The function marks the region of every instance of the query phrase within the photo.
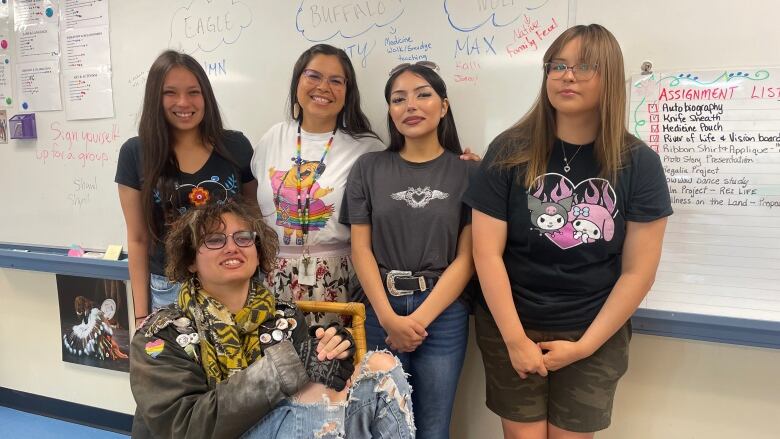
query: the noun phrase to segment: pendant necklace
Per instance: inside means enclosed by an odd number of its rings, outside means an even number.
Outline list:
[[[567,174],[571,169],[570,164],[575,158],[578,154],[584,145],[580,145],[570,159],[567,157],[565,149],[565,142],[561,141],[561,145],[563,156],[564,165],[563,169]]]

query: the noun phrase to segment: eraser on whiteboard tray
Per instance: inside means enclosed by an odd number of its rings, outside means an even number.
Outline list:
[[[67,253],[67,256],[74,257],[82,257],[85,253],[85,251],[79,246],[73,243]]]

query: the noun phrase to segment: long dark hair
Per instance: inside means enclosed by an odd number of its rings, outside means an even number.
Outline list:
[[[160,241],[164,224],[155,224],[153,209],[156,190],[166,220],[173,216],[168,201],[174,190],[174,181],[179,172],[178,161],[170,144],[171,140],[170,130],[165,117],[162,101],[162,91],[166,75],[173,67],[182,67],[188,70],[197,78],[204,101],[204,116],[199,126],[199,130],[204,144],[212,145],[216,153],[238,167],[236,163],[223,144],[225,134],[218,106],[210,83],[202,66],[192,56],[171,50],[167,50],[158,56],[151,66],[147,78],[142,111],[138,132],[142,147],[142,184],[141,193],[144,217],[150,234],[154,240]]]
[[[360,104],[360,96],[354,67],[345,51],[327,44],[317,44],[304,51],[299,57],[294,66],[291,78],[289,100],[289,114],[292,119],[302,123],[303,117],[303,111],[296,112],[295,107],[297,103],[297,89],[302,74],[309,62],[317,55],[330,55],[338,58],[345,73],[346,81],[345,104],[338,116],[337,125],[342,131],[354,138],[371,137],[380,138],[372,129],[368,119],[361,109]]]
[[[421,65],[411,64],[411,65],[398,69],[389,77],[385,87],[384,93],[386,101],[389,105],[393,84],[398,76],[407,71],[412,72],[428,82],[442,100],[448,99],[447,94],[446,85],[443,80],[433,69]],[[463,152],[457,131],[452,110],[451,102],[449,102],[448,110],[444,117],[440,120],[437,129],[438,141],[445,149],[460,155]],[[387,120],[390,143],[387,150],[397,152],[403,148],[405,141],[404,135],[400,133],[394,123],[388,111]]]

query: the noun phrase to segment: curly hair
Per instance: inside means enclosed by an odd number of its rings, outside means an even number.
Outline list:
[[[234,215],[247,224],[250,231],[256,232],[255,246],[258,254],[259,264],[259,269],[266,273],[270,272],[274,267],[275,259],[278,252],[278,234],[264,222],[258,207],[237,197],[222,203],[210,203],[204,206],[190,209],[172,224],[165,240],[165,246],[167,258],[165,273],[168,278],[176,282],[183,282],[193,276],[189,268],[195,263],[196,253],[206,235],[220,230],[225,226],[223,216],[229,213]]]

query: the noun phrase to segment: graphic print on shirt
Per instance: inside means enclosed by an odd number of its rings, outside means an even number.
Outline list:
[[[183,214],[191,207],[204,205],[210,202],[222,203],[226,202],[229,196],[235,196],[238,192],[239,187],[237,177],[231,173],[225,180],[224,184],[220,181],[220,177],[216,175],[212,176],[209,180],[205,180],[195,184],[176,184],[170,198],[170,202],[174,209],[179,215]],[[155,203],[159,204],[161,201],[159,191],[155,188],[153,195]]]
[[[448,193],[437,190],[431,190],[429,186],[423,188],[419,188],[408,187],[406,190],[397,192],[390,194],[390,197],[395,200],[404,201],[412,208],[423,208],[429,204],[433,199],[445,199],[449,197]]]
[[[315,175],[319,178],[325,171],[326,166],[318,161],[309,161],[303,160],[300,167],[301,189],[301,206],[305,208],[307,193],[309,198],[309,205],[307,218],[302,218],[304,213],[299,214],[297,197],[298,193],[297,185],[298,183],[296,159],[292,158],[293,164],[287,171],[278,171],[273,167],[269,168],[269,178],[274,197],[274,202],[277,214],[276,225],[283,227],[283,241],[285,245],[290,245],[293,230],[296,236],[296,245],[303,245],[303,234],[302,221],[306,221],[308,232],[319,230],[325,226],[334,212],[334,205],[326,203],[321,199],[334,190],[328,187],[323,188],[315,181]]]
[[[564,250],[585,244],[590,244],[600,240],[611,241],[615,231],[614,217],[618,214],[615,191],[607,180],[599,178],[586,179],[576,185],[563,175],[554,172],[537,177],[528,192],[528,206],[532,228]]]

